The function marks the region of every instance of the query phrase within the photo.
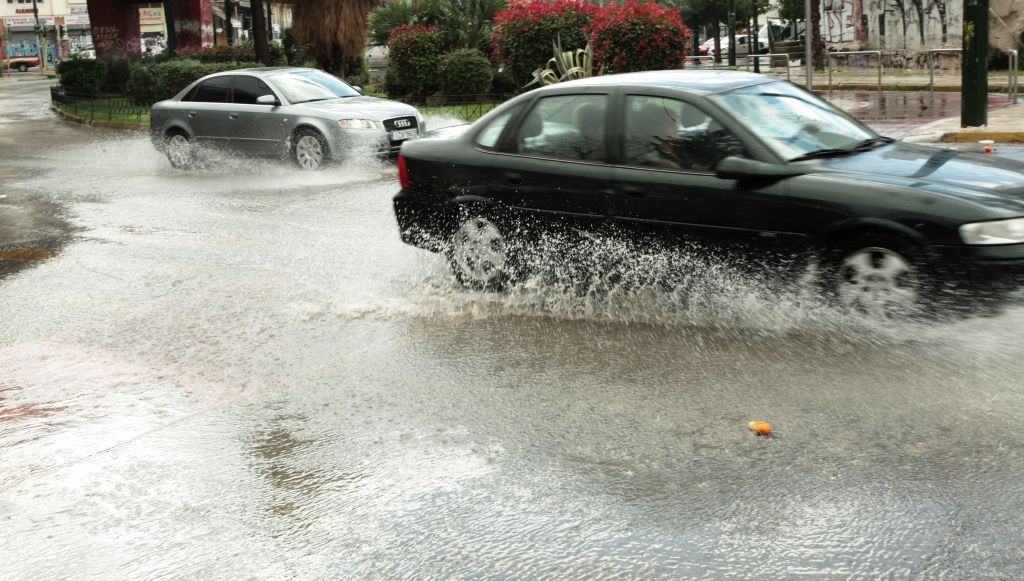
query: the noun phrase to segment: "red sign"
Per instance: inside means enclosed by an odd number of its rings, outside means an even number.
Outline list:
[[[20,8],[16,9],[16,14],[34,14],[34,10],[30,8]]]

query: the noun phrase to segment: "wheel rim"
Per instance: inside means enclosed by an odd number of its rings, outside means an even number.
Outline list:
[[[918,302],[917,275],[914,269],[907,259],[898,253],[885,248],[869,247],[857,251],[847,256],[840,267],[838,286],[838,298],[843,305],[857,308],[874,315],[884,315],[912,310]]]
[[[315,137],[311,135],[303,135],[298,141],[296,145],[296,158],[300,166],[306,169],[316,169],[320,167],[323,161],[323,148],[319,140]]]
[[[505,240],[496,225],[484,218],[473,218],[464,222],[454,236],[453,255],[454,261],[465,278],[482,284],[489,282],[504,271],[507,262]]]
[[[191,156],[191,146],[187,137],[180,134],[176,134],[169,138],[167,145],[167,155],[173,165],[177,167],[187,165]]]

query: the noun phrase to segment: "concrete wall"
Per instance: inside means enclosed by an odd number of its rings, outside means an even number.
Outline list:
[[[926,67],[928,50],[938,48],[962,48],[963,0],[821,0],[821,27],[823,37],[830,50],[883,50],[885,67],[896,68],[915,68]],[[1024,51],[1021,39],[1024,28],[1024,0],[990,0],[990,43],[993,48],[1003,50],[1016,49]],[[940,55],[938,59],[939,66],[956,66],[956,55]]]

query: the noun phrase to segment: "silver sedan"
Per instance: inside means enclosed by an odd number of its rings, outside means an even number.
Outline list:
[[[193,83],[172,98],[153,105],[151,113],[151,136],[155,146],[165,153],[173,166],[183,168],[192,166],[198,146],[227,149],[244,155],[290,157],[303,169],[318,169],[328,162],[350,155],[396,153],[404,141],[417,136],[425,129],[422,117],[416,108],[406,104],[362,95],[361,90],[319,70],[306,68],[272,68],[238,70],[210,75]]]

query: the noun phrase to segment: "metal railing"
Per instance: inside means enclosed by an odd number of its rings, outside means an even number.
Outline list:
[[[692,61],[694,65],[698,65],[705,69],[705,65],[701,64],[704,61],[711,61],[713,65],[709,68],[716,69],[728,67],[726,58],[719,62],[715,62],[716,57],[712,56],[695,56],[688,56],[684,59],[687,61]]]
[[[939,53],[962,54],[962,48],[938,48],[936,49],[930,49],[928,52],[929,86],[929,91],[934,91],[934,55]]]
[[[148,123],[151,108],[149,104],[137,103],[134,99],[120,95],[86,95],[67,93],[59,86],[52,86],[51,91],[51,101],[63,112],[91,122],[96,121],[103,121],[117,123]]]
[[[878,90],[882,91],[882,79],[883,71],[881,55],[881,51],[875,50],[861,51],[838,52],[826,53],[825,58],[825,66],[828,71],[828,90],[832,89],[832,70],[830,64],[830,59],[834,57],[860,55],[875,55],[877,59],[877,76]]]
[[[1009,95],[1013,103],[1018,103],[1018,52],[1015,48],[1008,51],[1009,61],[1009,76],[1010,76],[1008,89]]]
[[[747,70],[750,70],[752,61],[757,61],[759,69],[765,66],[765,65],[760,64],[761,59],[768,58],[768,68],[778,68],[773,66],[773,58],[782,57],[786,64],[785,66],[787,82],[791,80],[790,71],[790,62],[788,53],[765,53],[767,54],[746,55],[746,66]]]

